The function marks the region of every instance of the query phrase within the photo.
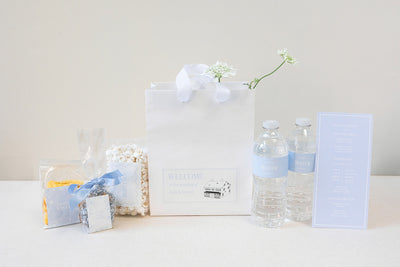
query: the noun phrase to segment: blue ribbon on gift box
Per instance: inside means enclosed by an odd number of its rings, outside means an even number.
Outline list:
[[[69,185],[68,192],[73,195],[69,202],[71,210],[74,210],[89,194],[92,188],[97,185],[104,186],[111,186],[120,184],[120,179],[119,179],[122,175],[120,171],[119,170],[115,170],[115,171],[107,173],[102,176],[98,178],[93,179],[85,184],[80,186],[76,184]]]

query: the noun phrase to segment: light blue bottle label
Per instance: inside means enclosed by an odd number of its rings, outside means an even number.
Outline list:
[[[291,151],[289,151],[289,170],[293,172],[300,173],[309,173],[314,172],[315,166],[315,153],[298,153]]]
[[[288,156],[272,158],[266,158],[261,156],[255,155],[253,155],[253,174],[256,176],[264,178],[269,178],[286,177],[288,174]]]

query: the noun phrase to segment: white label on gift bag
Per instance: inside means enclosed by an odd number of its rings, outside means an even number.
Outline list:
[[[237,169],[163,169],[163,197],[165,202],[203,202],[207,201],[226,202],[231,202],[236,200]]]
[[[68,191],[68,186],[61,186],[63,187],[47,188],[45,191],[45,196],[47,209],[48,223],[47,227],[49,228],[78,223],[80,222],[79,217],[79,211],[78,207],[73,210],[71,210],[69,205],[69,201],[72,195]]]
[[[117,206],[128,207],[133,207],[140,206],[141,196],[141,171],[139,163],[125,162],[109,162],[109,171],[119,170],[123,174],[120,178],[120,184],[113,186],[111,190],[116,198],[116,202]]]
[[[110,209],[109,195],[100,195],[102,196],[90,197],[86,199],[86,206],[88,214],[88,220],[89,228],[88,232],[91,233],[109,229],[113,228],[112,227],[112,223]]]

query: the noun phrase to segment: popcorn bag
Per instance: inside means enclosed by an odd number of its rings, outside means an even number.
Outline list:
[[[106,151],[107,169],[109,171],[119,170],[122,174],[120,178],[120,184],[113,187],[112,192],[116,198],[116,215],[138,215],[145,216],[149,210],[149,199],[148,176],[147,151],[144,145],[144,141],[138,140],[117,140],[110,143]]]
[[[149,158],[149,180],[151,215],[246,215],[250,213],[251,199],[251,182],[252,172],[251,165],[254,124],[254,92],[241,82],[232,82],[220,83],[210,82],[201,74],[204,65],[186,65],[177,76],[176,83],[154,83],[151,88],[146,90],[146,124]]]
[[[72,196],[69,194],[68,189],[69,185],[74,184],[82,185],[84,182],[84,176],[80,161],[65,161],[43,160],[40,163],[40,179],[42,198],[43,224],[45,228],[50,228],[79,223],[79,210],[78,208],[70,210],[69,203]]]

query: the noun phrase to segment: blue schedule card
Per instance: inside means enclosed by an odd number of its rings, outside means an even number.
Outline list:
[[[371,157],[372,133],[372,115],[368,114],[324,113],[318,113],[317,144],[314,195],[312,227],[319,227],[367,229],[368,213],[369,184]]]

